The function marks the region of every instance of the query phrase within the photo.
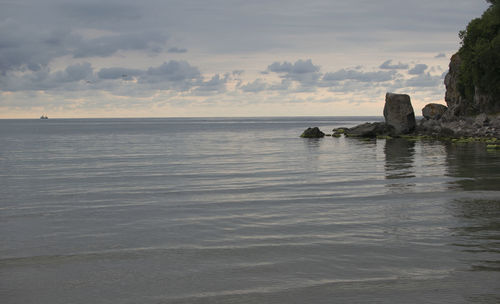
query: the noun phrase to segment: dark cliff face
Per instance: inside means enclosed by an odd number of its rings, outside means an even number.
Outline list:
[[[478,87],[475,87],[475,93],[472,101],[463,97],[463,94],[460,89],[460,67],[462,63],[458,53],[456,53],[451,58],[449,66],[449,71],[445,78],[444,83],[446,87],[445,100],[449,109],[444,117],[450,119],[456,117],[476,115],[481,113],[490,114],[494,114],[500,112],[500,102],[496,99],[500,98],[499,96],[493,96],[482,93]]]

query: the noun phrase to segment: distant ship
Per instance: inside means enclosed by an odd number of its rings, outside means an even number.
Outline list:
[[[48,119],[48,116],[47,115],[43,115],[39,118],[42,119]]]

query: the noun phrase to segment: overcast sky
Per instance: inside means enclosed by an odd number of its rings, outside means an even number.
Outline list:
[[[0,0],[0,118],[35,117],[46,114],[50,117],[152,117],[191,116],[284,116],[307,115],[381,115],[386,91],[410,94],[417,116],[425,104],[431,102],[445,103],[443,79],[448,67],[449,58],[459,47],[458,32],[487,8],[487,2],[480,0],[351,0],[347,1],[329,0],[175,0],[110,1],[78,0]]]

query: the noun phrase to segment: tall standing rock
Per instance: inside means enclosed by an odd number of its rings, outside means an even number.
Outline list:
[[[405,94],[401,94],[387,93],[385,101],[384,111],[385,123],[395,128],[396,134],[406,134],[411,132],[415,130],[416,126],[416,122],[413,108],[411,102],[410,97]]]

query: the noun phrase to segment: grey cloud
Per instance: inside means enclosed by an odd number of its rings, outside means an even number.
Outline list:
[[[8,72],[0,77],[0,86],[2,91],[9,91],[13,92],[18,91],[46,90],[61,89],[74,89],[76,84],[77,87],[81,85],[86,81],[94,80],[93,69],[90,63],[86,62],[68,66],[65,70],[53,72],[51,72],[49,68],[42,68],[36,71],[31,71],[18,75],[10,75]]]
[[[141,75],[146,71],[144,71],[137,69],[131,69],[125,68],[115,67],[113,68],[104,68],[100,70],[97,74],[97,76],[101,79],[126,79],[128,80],[132,78],[132,77],[136,77]]]
[[[275,62],[268,66],[267,71],[268,71],[280,74],[283,79],[287,79],[295,81],[300,82],[302,86],[314,86],[322,75],[319,73],[320,67],[313,64],[311,59],[306,60],[298,59],[295,63],[285,62],[281,63],[279,62]]]
[[[166,42],[166,37],[160,33],[151,32],[149,33],[130,33],[114,35],[110,35],[89,40],[83,39],[76,44],[76,49],[73,53],[74,58],[91,57],[95,56],[102,57],[108,57],[120,50],[148,50],[153,52],[157,52],[161,51],[162,45]]]
[[[121,50],[130,50],[150,52],[154,54],[162,50],[168,37],[162,26],[150,24],[142,15],[142,7],[130,1],[94,1],[90,2],[78,0],[63,4],[59,1],[51,0],[37,1],[25,0],[2,3],[0,10],[0,73],[5,75],[6,71],[27,69],[36,71],[48,65],[56,59],[68,55],[78,58],[97,56],[101,57],[110,56]]]
[[[392,60],[387,60],[378,67],[381,69],[389,69],[393,70],[402,69],[408,69],[408,64],[404,64],[400,62],[397,64],[392,64]]]
[[[226,91],[226,84],[230,78],[230,74],[226,74],[222,77],[218,74],[214,75],[212,78],[207,81],[200,81],[196,84],[197,86],[194,92],[196,94],[200,95],[204,95],[216,93],[222,93]]]
[[[172,26],[171,31],[189,39],[193,43],[197,42],[205,49],[215,53],[233,53],[261,50],[292,49],[304,51],[318,50],[318,48],[344,50],[354,46],[361,48],[377,45],[385,46],[385,42],[391,40],[389,33],[396,36],[403,41],[398,45],[418,45],[424,43],[432,45],[442,37],[426,35],[426,40],[415,40],[415,34],[426,33],[456,33],[471,16],[477,16],[486,6],[484,1],[450,0],[434,1],[430,0],[414,1],[397,1],[393,0],[369,1],[355,0],[347,2],[339,1],[314,0],[310,1],[283,0],[269,1],[257,0],[249,2],[216,0],[210,2],[195,0],[191,1],[168,1],[169,10],[154,10],[155,20],[165,19]],[[325,38],[319,42],[314,40],[319,36]],[[343,41],[341,37],[349,37],[351,41]],[[391,8],[390,19],[387,11],[387,7]],[[450,42],[448,46],[455,44]]]
[[[110,56],[121,50],[135,50],[152,52],[156,52],[160,51],[167,39],[166,35],[158,32],[141,32],[121,33],[103,36],[98,38],[88,39],[74,33],[68,29],[56,29],[52,30],[36,29],[31,28],[19,23],[18,21],[9,20],[5,22],[0,22],[0,73],[4,74],[10,70],[16,70],[26,68],[35,71],[49,64],[52,60],[67,55],[71,55],[75,58],[97,57],[105,57]]]
[[[186,53],[188,50],[184,48],[182,48],[172,47],[167,50],[168,53]]]
[[[176,61],[172,60],[164,63],[158,67],[150,67],[146,72],[141,79],[141,81],[148,82],[159,82],[170,81],[174,82],[179,81],[190,81],[194,79],[201,79],[201,74],[198,68],[190,65],[187,61]]]
[[[445,58],[446,56],[446,54],[444,53],[440,53],[438,54],[433,58]]]
[[[291,80],[287,79],[282,79],[280,83],[278,84],[273,84],[269,85],[269,90],[276,91],[285,91],[289,89],[292,85],[292,84]]]
[[[271,71],[277,73],[287,73],[291,71],[293,67],[293,66],[291,63],[287,62],[279,63],[281,62],[275,62],[268,66],[268,71]]]
[[[54,9],[58,10],[60,16],[67,18],[78,24],[93,27],[114,27],[113,24],[123,23],[141,19],[143,12],[142,7],[135,4],[128,4],[123,1],[118,3],[99,1],[92,1],[86,2],[82,1],[80,2],[66,3],[54,5]]]
[[[267,67],[270,72],[280,73],[301,74],[318,72],[320,68],[312,63],[312,59],[304,60],[300,59],[293,64],[289,62],[282,62],[284,63],[275,62]]]
[[[417,64],[411,69],[407,72],[411,75],[418,75],[423,74],[428,67],[426,64]]]
[[[89,79],[93,73],[93,69],[90,63],[86,62],[85,63],[77,64],[68,66],[64,71],[55,73],[55,81],[60,82],[74,82]]]
[[[257,79],[252,82],[250,82],[240,87],[241,90],[245,92],[257,93],[268,89],[268,84],[261,79]]]
[[[335,72],[326,73],[323,77],[322,80],[326,82],[336,81],[351,80],[355,80],[361,82],[383,82],[387,81],[392,80],[396,72],[392,71],[386,71],[366,72],[355,70],[350,70],[342,69]]]
[[[438,86],[442,84],[442,76],[434,76],[429,73],[423,73],[419,75],[409,79],[405,82],[405,86],[410,87],[434,87]]]
[[[332,92],[343,93],[361,92],[366,91],[372,90],[377,88],[377,86],[374,86],[372,83],[347,80],[328,87],[328,91]]]
[[[263,79],[258,78],[252,82],[249,82],[244,85],[240,86],[240,89],[245,92],[258,93],[264,91],[285,91],[289,89],[292,85],[292,81],[289,79],[282,79],[280,83],[266,83]],[[301,85],[301,89],[298,90],[306,91],[306,87]],[[310,88],[309,91],[316,89],[314,88]]]
[[[29,28],[27,28],[17,20],[9,19],[5,21],[0,22],[0,73],[5,75],[7,71],[27,68],[33,71],[37,71],[48,64],[53,59],[68,54],[66,42],[72,39],[70,32],[66,30],[41,30],[33,31]]]
[[[129,84],[137,90],[168,90],[187,91],[193,89],[205,92],[221,92],[225,91],[225,86],[231,74],[226,74],[222,77],[218,74],[205,81],[203,76],[197,67],[191,65],[185,61],[176,61],[172,60],[159,66],[149,68],[145,70],[124,68],[119,67],[103,68],[94,74],[91,64],[87,62],[71,65],[61,71],[51,72],[49,68],[43,68],[37,71],[26,71],[23,73],[17,73],[9,72],[4,75],[0,75],[0,85],[1,91],[69,89],[79,89],[73,84],[78,84],[80,89],[97,89],[113,92],[121,84],[115,80],[131,80],[135,78],[138,82]]]

